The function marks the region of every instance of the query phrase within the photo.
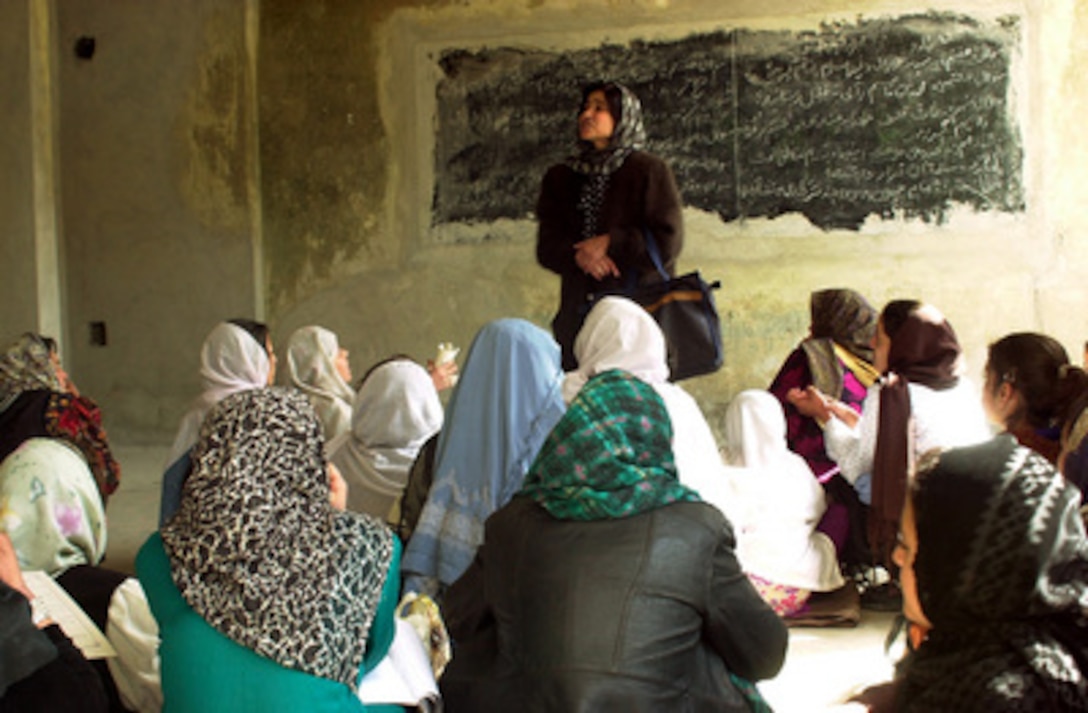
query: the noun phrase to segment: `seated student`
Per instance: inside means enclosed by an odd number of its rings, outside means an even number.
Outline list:
[[[164,524],[176,510],[180,501],[182,486],[192,467],[189,452],[195,443],[204,418],[214,405],[229,395],[242,391],[266,387],[274,382],[276,370],[276,359],[268,327],[262,323],[244,319],[232,319],[213,328],[204,341],[200,356],[201,366],[199,371],[203,390],[183,418],[166,462],[166,471],[163,476],[159,523]]]
[[[991,436],[978,394],[966,377],[962,376],[962,352],[953,328],[935,307],[911,300],[890,301],[880,314],[874,345],[874,365],[883,377],[868,390],[861,416],[814,388],[791,391],[789,397],[803,415],[811,416],[824,426],[826,447],[847,480],[859,486],[859,476],[871,473],[871,507],[867,514],[870,546],[875,563],[889,567],[908,477],[919,455],[933,448],[967,445],[984,441]],[[890,591],[889,605],[897,604],[894,591]],[[875,601],[862,604],[878,606]]]
[[[765,390],[747,390],[734,397],[726,412],[724,433],[727,462],[733,467],[728,470],[727,485],[714,498],[708,490],[700,491],[703,498],[722,508],[729,518],[737,537],[737,556],[741,566],[761,595],[780,616],[788,617],[801,611],[812,592],[825,592],[841,588],[845,582],[840,572],[834,544],[827,535],[815,529],[826,507],[824,491],[801,457],[787,448],[785,415],[776,398]]]
[[[562,380],[559,347],[550,334],[523,319],[499,319],[485,325],[471,343],[460,378],[447,405],[445,422],[438,441],[433,480],[410,540],[407,544],[402,566],[406,590],[436,596],[465,571],[483,537],[483,522],[520,489],[524,476],[545,437],[566,408],[559,392]]]
[[[1081,491],[1086,517],[1088,517],[1088,390],[1085,390],[1072,404],[1062,429],[1061,440],[1061,452],[1057,464],[1063,475]]]
[[[356,692],[361,676],[381,659],[392,641],[399,579],[396,571],[400,545],[385,526],[368,516],[342,511],[347,498],[343,481],[325,464],[321,426],[306,396],[292,390],[273,388],[246,391],[227,397],[210,411],[193,454],[194,465],[177,514],[142,546],[135,563],[161,631],[162,684],[165,708],[173,713],[231,711],[366,711]]]
[[[498,711],[750,711],[762,700],[751,682],[774,676],[783,664],[788,641],[787,629],[739,570],[730,525],[721,512],[678,481],[671,446],[673,435],[667,409],[654,388],[626,372],[611,369],[588,380],[543,445],[518,496],[487,519],[486,537],[471,567],[447,592],[444,611],[454,645],[454,657],[440,681],[446,707],[451,713]]]
[[[1088,539],[1077,513],[1081,496],[1041,455],[1023,447],[1008,435],[1000,435],[987,443],[944,451],[921,465],[911,485],[902,516],[900,539],[895,551],[903,590],[903,613],[916,629],[921,644],[900,663],[894,684],[867,690],[859,699],[873,711],[957,711],[987,713],[1002,711],[1088,711],[1088,626]]]
[[[158,679],[155,661],[157,629],[147,612],[146,601],[137,582],[126,574],[101,567],[107,544],[106,515],[93,477],[82,455],[60,439],[33,438],[26,441],[0,464],[0,530],[6,530],[22,569],[42,571],[51,576],[72,597],[118,650],[118,656],[90,662],[102,679],[110,710],[153,710],[158,699]]]
[[[621,297],[607,297],[598,301],[590,311],[575,339],[574,355],[578,362],[577,369],[566,374],[563,385],[563,398],[570,403],[588,380],[597,374],[612,369],[620,369],[632,374],[653,387],[665,404],[673,426],[674,442],[672,446],[681,482],[698,490],[705,481],[716,482],[723,476],[724,468],[714,436],[697,402],[679,385],[670,382],[665,339],[659,326],[646,310],[631,300]]]
[[[810,293],[810,333],[788,356],[768,390],[782,403],[787,423],[787,441],[791,450],[804,458],[815,476],[823,482],[839,471],[837,465],[825,451],[823,432],[814,421],[798,411],[787,397],[790,390],[807,388],[814,385],[823,393],[840,401],[860,414],[867,389],[880,377],[873,365],[873,341],[878,316],[877,312],[862,295],[851,289],[825,289]]]
[[[111,452],[99,409],[93,401],[80,393],[61,365],[55,342],[49,338],[26,332],[0,356],[0,462],[5,459],[28,439],[39,437],[63,440],[77,449],[90,469],[103,506],[119,485],[121,469]]]
[[[90,664],[51,618],[48,612],[31,603],[36,599],[24,581],[14,548],[6,533],[0,531],[0,713],[21,713],[29,711],[70,711],[74,713],[104,713],[110,709],[101,680]]]
[[[1088,388],[1088,375],[1081,369],[1070,365],[1067,353],[1060,343],[1049,336],[1037,333],[1024,332],[1007,335],[989,346],[983,393],[983,405],[991,420],[1015,437],[1020,444],[1036,451],[1055,464],[1061,449],[1060,436],[1062,423],[1073,399]]]
[[[823,289],[810,294],[810,333],[789,355],[768,389],[780,402],[785,410],[788,448],[804,458],[828,495],[828,507],[818,527],[832,539],[845,564],[855,566],[872,562],[866,541],[864,507],[855,491],[839,472],[839,467],[827,453],[823,433],[817,422],[801,413],[787,396],[794,389],[805,390],[811,385],[860,414],[868,388],[880,377],[874,366],[872,345],[878,313],[862,295],[852,289]]]
[[[350,385],[352,378],[348,351],[341,347],[336,334],[320,326],[305,326],[292,333],[289,339],[286,352],[288,384],[304,392],[310,400],[322,424],[326,445],[351,428],[353,391]]]
[[[443,408],[432,378],[425,368],[406,357],[393,357],[372,367],[364,377],[354,400],[351,428],[328,444],[329,459],[340,471],[348,485],[348,509],[395,522],[400,514],[392,512],[406,485],[410,468],[423,444],[442,428]]]

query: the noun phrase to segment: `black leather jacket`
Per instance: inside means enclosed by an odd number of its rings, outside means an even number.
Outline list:
[[[732,530],[718,509],[703,503],[677,503],[626,519],[585,522],[556,520],[532,500],[520,496],[488,518],[485,539],[471,568],[448,590],[443,611],[454,643],[454,657],[441,682],[447,711],[468,711],[748,711],[748,707],[727,676],[727,670],[753,682],[776,675],[784,661],[788,639],[787,628],[755,591],[736,562]]]

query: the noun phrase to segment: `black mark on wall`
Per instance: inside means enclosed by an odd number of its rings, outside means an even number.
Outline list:
[[[1009,99],[1010,70],[1020,31],[1017,17],[990,24],[961,16],[934,13],[831,24],[806,32],[740,30],[694,35],[674,41],[642,42],[566,52],[511,48],[447,51],[438,59],[444,75],[437,87],[436,179],[432,218],[435,224],[528,217],[533,211],[543,172],[572,151],[580,86],[593,78],[614,78],[629,85],[643,101],[650,150],[666,158],[675,171],[685,203],[732,220],[800,212],[819,228],[857,228],[871,215],[941,221],[955,202],[982,211],[1023,211],[1022,147]]]

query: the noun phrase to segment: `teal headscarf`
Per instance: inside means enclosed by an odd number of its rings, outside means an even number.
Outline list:
[[[701,500],[697,493],[679,483],[671,445],[673,431],[665,406],[653,387],[621,370],[610,370],[593,377],[582,389],[544,443],[527,476],[521,493],[534,499],[556,518],[568,520],[618,519],[649,511],[673,502]]]

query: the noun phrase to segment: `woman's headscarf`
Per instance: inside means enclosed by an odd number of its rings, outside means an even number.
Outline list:
[[[608,175],[615,171],[633,151],[641,149],[646,142],[641,103],[635,94],[625,86],[617,82],[608,82],[591,85],[582,97],[583,104],[579,105],[579,115],[584,109],[584,101],[592,91],[603,91],[607,97],[610,92],[618,91],[620,96],[620,109],[619,116],[613,115],[615,123],[613,132],[607,147],[603,149],[597,149],[593,143],[579,139],[575,153],[567,159],[567,164],[577,172],[587,175]]]
[[[194,470],[186,482],[179,512],[160,530],[174,581],[185,600],[210,625],[234,641],[283,666],[344,683],[355,689],[370,626],[377,608],[393,554],[392,533],[369,516],[334,510],[329,501],[329,486],[320,427],[309,401],[300,393],[279,387],[241,392],[223,399],[208,415],[193,453]]]
[[[202,392],[183,419],[167,462],[172,464],[190,449],[196,441],[202,421],[212,407],[227,396],[238,392],[267,386],[271,363],[265,344],[259,344],[252,334],[243,327],[224,321],[212,329],[202,345],[200,357],[201,364],[199,373],[202,381]]]
[[[729,463],[735,467],[728,470],[728,489],[716,488],[717,498],[702,490],[702,495],[729,515],[736,531],[738,557],[744,570],[779,584],[824,592],[843,585],[833,541],[814,530],[826,509],[825,493],[803,458],[789,450],[786,440],[786,420],[781,404],[769,391],[747,390],[736,395],[726,410],[724,440]]]
[[[583,103],[591,91],[600,90],[607,94],[618,92],[620,100],[619,117],[614,114],[611,100],[609,106],[615,122],[613,133],[607,146],[603,149],[598,149],[590,142],[579,140],[574,154],[567,159],[567,165],[587,179],[582,188],[578,207],[583,216],[582,238],[588,238],[601,234],[600,213],[611,175],[620,167],[632,152],[642,149],[646,141],[646,134],[643,123],[641,104],[636,95],[621,83],[609,82],[590,86],[583,96]],[[585,107],[580,106],[579,113]]]
[[[366,378],[354,400],[351,430],[329,443],[330,460],[338,467],[348,484],[348,508],[358,512],[369,512],[378,517],[385,518],[392,503],[405,487],[410,469],[421,447],[430,437],[441,429],[443,421],[443,408],[431,377],[423,367],[409,359],[395,359],[375,368]],[[374,512],[373,504],[378,504],[382,512]]]
[[[1073,416],[1071,422],[1062,438],[1061,470],[1065,477],[1078,487],[1082,495],[1082,500],[1088,500],[1088,398],[1082,398],[1074,405]]]
[[[23,393],[28,391],[43,390],[58,392],[63,390],[52,363],[50,349],[40,337],[31,333],[25,333],[0,356],[0,412],[4,411]]]
[[[879,420],[872,475],[872,505],[869,517],[869,534],[871,547],[878,558],[887,558],[895,541],[898,524],[904,501],[910,462],[909,426],[911,407],[908,383],[917,383],[935,390],[945,390],[958,385],[961,360],[961,349],[952,326],[935,307],[924,305],[911,310],[904,322],[892,335],[888,358],[888,367],[880,392]]]
[[[1078,514],[1079,493],[1043,458],[1004,434],[984,444],[945,451],[932,471],[921,473],[912,497],[919,543],[913,566],[922,609],[934,628],[907,665],[903,690],[903,710],[1008,711],[1088,711],[1088,540]]]
[[[666,341],[660,328],[641,305],[622,297],[604,297],[590,311],[575,340],[574,351],[579,366],[564,377],[563,396],[565,401],[571,402],[588,380],[597,374],[614,369],[621,369],[652,385],[667,383],[669,375]]]
[[[287,350],[287,361],[290,384],[306,393],[314,407],[323,426],[326,440],[330,441],[350,427],[354,392],[337,370],[335,364],[340,348],[336,334],[320,326],[306,326],[295,331],[289,339]]]
[[[121,470],[110,449],[98,406],[90,398],[65,391],[57,376],[51,357],[51,348],[37,335],[28,332],[18,339],[0,358],[0,462],[27,440],[38,437],[56,438],[66,441],[79,450],[90,468],[103,503],[119,486]]]
[[[0,528],[10,535],[22,569],[44,571],[54,578],[75,565],[97,565],[105,555],[107,540],[105,512],[94,478],[81,454],[63,441],[49,438],[30,438],[0,464]]]
[[[433,483],[419,521],[404,553],[402,569],[407,574],[434,578],[449,585],[467,569],[483,539],[484,520],[496,510],[507,503],[521,487],[524,477],[545,438],[566,410],[560,392],[562,374],[559,347],[549,333],[522,319],[501,319],[486,324],[475,337],[446,410],[445,422],[437,448]]]
[[[871,365],[873,357],[871,343],[877,322],[877,312],[860,293],[850,289],[827,289],[813,292],[810,297],[811,337],[802,342],[801,347],[806,356],[814,385],[824,393],[837,398],[843,389],[843,375],[840,363],[840,353],[851,369],[866,386],[872,385],[878,375]]]
[[[571,402],[589,379],[598,374],[615,369],[625,371],[653,387],[666,406],[673,432],[672,451],[681,482],[697,489],[722,477],[723,466],[714,436],[698,404],[681,386],[669,382],[665,338],[659,326],[646,310],[631,300],[621,297],[605,297],[596,303],[590,312],[574,343],[574,352],[578,362],[577,370],[567,373],[563,385],[564,401]]]
[[[522,493],[534,499],[556,518],[570,520],[595,520],[624,518],[652,510],[674,502],[700,500],[698,494],[679,483],[671,447],[672,427],[664,404],[651,386],[623,371],[610,370],[592,378],[580,392],[544,443],[526,478]]]

